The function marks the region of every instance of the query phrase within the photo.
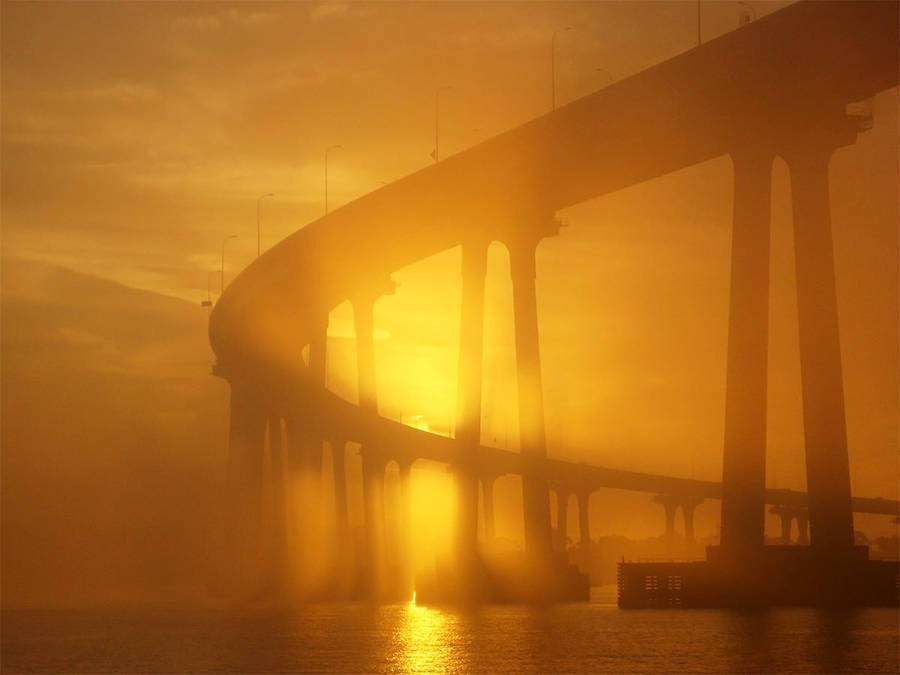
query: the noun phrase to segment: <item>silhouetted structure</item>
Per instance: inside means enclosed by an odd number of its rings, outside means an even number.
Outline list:
[[[456,530],[457,563],[440,583],[461,593],[512,597],[528,586],[528,597],[567,597],[584,593],[584,585],[553,551],[548,486],[557,485],[558,495],[577,495],[584,550],[589,545],[587,507],[590,490],[606,485],[658,493],[669,522],[680,505],[687,524],[699,499],[722,497],[722,544],[702,563],[645,574],[626,563],[620,571],[623,606],[643,606],[636,598],[662,598],[649,576],[680,577],[682,604],[776,602],[799,578],[808,578],[789,599],[796,604],[837,597],[839,588],[855,588],[843,599],[868,603],[882,588],[854,586],[861,573],[881,580],[883,570],[853,545],[852,509],[897,514],[897,502],[851,499],[836,312],[827,178],[830,153],[855,140],[859,120],[846,115],[846,106],[897,84],[897,3],[801,2],[559,109],[345,205],[295,233],[249,265],[229,286],[210,316],[210,339],[218,360],[213,371],[231,382],[230,492],[234,506],[230,523],[244,578],[273,564],[260,553],[287,531],[281,550],[290,548],[305,531],[302,512],[288,525],[264,516],[260,498],[266,452],[265,430],[284,444],[269,442],[269,464],[280,495],[297,472],[318,475],[324,438],[334,447],[338,542],[350,548],[342,451],[348,439],[361,443],[365,520],[365,581],[371,593],[391,586],[383,557],[383,473],[388,460],[397,459],[403,487],[416,458],[438,459],[455,467],[462,511]],[[547,459],[535,290],[535,249],[543,238],[558,233],[556,210],[726,154],[734,165],[734,214],[723,481],[721,485],[577,465]],[[461,245],[463,285],[456,440],[431,435],[379,418],[373,337],[373,307],[380,296],[393,291],[389,273],[416,260]],[[776,154],[788,161],[793,189],[803,400],[809,495],[765,489],[769,212],[771,169]],[[504,242],[510,254],[522,454],[480,446],[482,351],[485,255],[491,241]],[[496,476],[512,472],[522,474],[526,557],[506,568],[524,583],[495,593],[498,568],[476,555],[477,481],[483,482],[485,533],[493,532],[492,482]],[[357,340],[359,406],[350,404],[324,389],[325,340],[329,310],[347,299],[353,304]],[[804,508],[808,501],[811,547],[763,547],[764,504]]]

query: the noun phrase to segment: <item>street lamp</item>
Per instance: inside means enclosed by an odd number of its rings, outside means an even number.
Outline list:
[[[435,140],[435,146],[432,155],[436,163],[439,162],[439,94],[441,90],[448,90],[452,88],[450,85],[436,86],[435,93],[435,107],[434,112],[435,126],[434,130]]]
[[[265,198],[274,196],[274,193],[266,193],[257,198],[257,241],[258,245],[257,258],[260,254],[260,209],[261,201]]]
[[[551,69],[552,91],[552,110],[555,110],[556,106],[556,86],[555,63],[555,40],[558,33],[572,30],[572,26],[567,26],[562,28],[561,28],[554,31],[551,37]]]
[[[237,235],[231,235],[224,238],[222,242],[221,256],[220,277],[220,297],[224,290],[224,263],[225,243],[230,239],[237,238]]]
[[[757,13],[755,8],[750,3],[743,0],[739,0],[737,4],[744,8],[740,11],[739,20],[739,27],[747,24],[757,19]]]
[[[201,302],[201,306],[211,308],[213,304],[211,298],[211,278],[215,271],[208,271],[207,278],[207,282],[208,290],[207,299]]]
[[[702,44],[701,35],[701,0],[697,0],[697,40],[698,48]]]
[[[343,145],[333,145],[326,148],[325,153],[324,179],[325,197],[325,214],[328,215],[328,154],[330,150],[337,149],[341,149]]]

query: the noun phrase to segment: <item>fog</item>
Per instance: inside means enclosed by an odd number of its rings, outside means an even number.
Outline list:
[[[228,537],[229,385],[214,375],[204,298],[217,296],[218,269],[226,285],[256,257],[257,235],[263,251],[322,215],[322,153],[333,144],[330,198],[334,209],[432,164],[435,87],[443,86],[441,160],[548,111],[548,40],[559,25],[578,27],[559,36],[556,81],[563,105],[691,48],[695,43],[693,2],[673,3],[376,3],[212,5],[7,3],[3,4],[2,357],[2,603],[8,605],[205,604],[219,598],[235,548]],[[617,469],[713,481],[721,481],[733,193],[731,159],[721,157],[560,210],[561,231],[536,248],[536,282],[548,457]],[[855,496],[899,498],[900,438],[898,105],[895,87],[874,99],[874,127],[833,155],[830,185],[852,492]],[[394,293],[378,299],[373,313],[378,410],[383,417],[449,438],[457,433],[461,250],[456,247],[393,271]],[[778,157],[773,167],[769,322],[767,486],[806,491],[791,191],[787,165]],[[516,451],[521,447],[509,250],[497,241],[487,251],[481,444]],[[395,515],[402,497],[397,463],[387,465],[384,553],[409,537],[413,572],[432,571],[451,548],[456,491],[448,468],[420,460],[411,469],[409,522]],[[317,545],[282,571],[300,595],[316,595],[349,554],[335,536],[334,449],[325,444],[322,481],[312,471],[291,476],[287,496],[270,489],[262,495],[265,511],[278,512],[285,498]],[[591,536],[657,539],[664,531],[663,512],[648,493],[598,490],[590,501]],[[348,402],[360,402],[353,308],[347,302],[329,311],[326,387]],[[524,546],[522,480],[508,474],[495,486],[497,547],[517,551]],[[361,550],[365,517],[357,442],[347,450],[349,545]],[[704,40],[733,31],[738,18],[733,3],[704,3]],[[708,501],[697,509],[696,526],[701,543],[718,541],[720,502]],[[854,527],[872,538],[897,534],[890,517],[856,514]],[[268,453],[288,457],[279,435],[269,420]],[[236,567],[265,566],[262,548]],[[769,515],[766,534],[777,537],[779,522]],[[577,540],[578,521],[570,515],[567,535]],[[759,12],[767,15],[788,3],[768,3]]]

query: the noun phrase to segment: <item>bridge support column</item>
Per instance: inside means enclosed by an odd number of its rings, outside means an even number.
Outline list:
[[[373,415],[378,413],[375,354],[374,347],[374,304],[378,297],[370,296],[369,297],[354,299],[352,303],[354,315],[354,324],[356,339],[356,347],[358,378],[358,404],[363,411]]]
[[[381,595],[385,588],[385,530],[384,507],[384,476],[385,462],[370,449],[363,446],[360,450],[362,461],[362,467],[366,554],[366,566],[368,589],[373,598]]]
[[[678,507],[681,506],[685,517],[685,523],[687,523],[687,517],[684,508],[685,499],[674,495],[661,494],[655,496],[652,501],[663,506],[665,517],[665,537],[671,543],[675,537],[675,519]]]
[[[268,444],[270,471],[270,499],[268,524],[264,529],[270,542],[271,552],[271,567],[269,583],[274,593],[279,595],[287,590],[286,585],[289,581],[290,557],[288,534],[288,525],[290,517],[288,471],[284,449],[281,416],[275,415],[268,418]]]
[[[546,458],[546,447],[535,279],[535,249],[538,241],[516,243],[509,248],[512,282],[519,407],[520,443],[523,460],[523,500],[526,552],[548,559],[552,551],[551,528],[549,508],[549,493],[546,479],[541,475],[540,462]]]
[[[326,385],[327,351],[327,333],[329,318],[327,313],[321,313],[317,318],[314,334],[309,347],[309,372],[310,378],[315,385],[323,389]],[[305,468],[313,479],[312,488],[318,490],[321,486],[322,465],[323,455],[323,439],[316,435],[310,434],[305,439]]]
[[[559,487],[555,491],[557,507],[556,549],[561,552],[565,553],[567,549],[567,525],[568,505],[570,493],[563,488]]]
[[[784,513],[780,513],[781,533],[781,543],[787,545],[791,543],[791,526],[793,521],[793,517]]]
[[[770,512],[778,515],[780,520],[781,532],[781,543],[787,545],[791,543],[791,526],[794,519],[794,514],[783,507],[773,507]]]
[[[302,477],[307,490],[319,489],[321,480],[323,453],[323,442],[314,429],[310,428],[308,420],[305,416],[294,415],[285,419],[287,437],[288,465],[294,478]]]
[[[403,591],[406,597],[412,597],[414,586],[414,578],[411,522],[410,483],[412,462],[407,461],[399,464],[400,510],[399,522],[401,531],[399,537]]]
[[[828,166],[833,150],[856,139],[844,119],[833,131],[819,130],[807,131],[808,138],[795,139],[785,156],[790,170],[792,190],[804,430],[805,440],[809,515],[813,545],[836,556],[850,550],[854,542],[846,427],[831,224]]]
[[[686,497],[681,503],[684,525],[685,539],[691,543],[695,542],[694,515],[696,507],[701,504],[703,500],[695,497]]]
[[[334,557],[333,574],[336,596],[343,598],[352,595],[357,581],[356,569],[358,565],[356,543],[353,539],[349,523],[349,515],[346,470],[346,441],[340,438],[331,440],[335,525],[333,553]]]
[[[478,481],[475,469],[480,441],[482,406],[483,333],[484,317],[484,297],[486,266],[486,243],[478,241],[465,243],[462,247],[462,292],[458,370],[456,437],[459,456],[455,473],[459,502],[456,527],[456,552],[459,557],[458,569],[465,574],[473,571],[477,552],[477,525]]]
[[[385,462],[376,456],[377,449],[372,446],[376,439],[364,439],[361,450],[362,464],[362,480],[365,523],[366,557],[370,593],[374,596],[380,593],[384,583],[383,555],[384,551],[384,509],[383,494]],[[364,415],[377,416],[378,410],[374,344],[374,304],[378,296],[373,294],[366,297],[352,300],[357,351],[358,389],[359,406]]]
[[[228,492],[226,540],[235,550],[234,565],[229,575],[239,591],[248,592],[259,580],[262,573],[260,553],[260,533],[263,520],[263,475],[265,444],[266,416],[257,393],[243,382],[231,380],[228,481]]]
[[[485,539],[488,544],[493,543],[495,538],[495,526],[494,503],[493,489],[495,480],[495,476],[482,476],[481,481],[482,488],[483,508],[484,529]]]
[[[288,538],[288,557],[292,564],[297,564],[306,574],[306,566],[310,564],[309,547],[312,542],[318,542],[322,534],[322,526],[318,513],[321,495],[322,441],[310,424],[310,412],[308,408],[294,412],[284,419],[284,436],[285,456],[284,479],[286,486],[286,511]],[[274,445],[275,439],[281,436],[281,422],[277,422],[278,434],[275,433],[276,425],[270,421],[270,440]]]
[[[780,543],[784,545],[788,545],[792,543],[791,532],[792,521],[796,518],[800,518],[802,513],[805,518],[805,512],[798,507],[783,503],[774,505],[769,509],[769,513],[778,516],[781,530]]]
[[[309,348],[309,370],[311,378],[317,384],[325,385],[327,364],[327,333],[329,322],[329,315],[323,311],[317,318],[313,336]]]
[[[312,422],[314,418],[310,403],[304,401],[294,410],[289,411],[284,417],[283,431],[281,420],[277,418],[270,419],[269,427],[273,464],[276,450],[283,459],[283,481],[285,485],[285,511],[287,538],[285,553],[286,565],[299,570],[299,574],[293,576],[295,580],[309,573],[308,567],[315,561],[309,556],[311,542],[318,546],[325,534],[319,513],[322,491],[323,440]],[[309,363],[305,374],[314,385],[324,386],[327,313],[313,327],[313,337],[309,346]],[[299,586],[292,590],[304,592]]]
[[[800,545],[810,545],[809,530],[809,516],[804,512],[796,514],[796,519],[798,530],[798,534],[797,543]]]
[[[732,153],[734,182],[730,301],[726,387],[725,429],[722,490],[722,519],[721,546],[737,553],[759,548],[764,544],[767,375],[769,287],[770,204],[773,152],[766,147],[754,149],[745,148]]]
[[[342,440],[331,440],[333,473],[337,552],[339,557],[349,556],[353,548],[350,539],[349,520],[345,463],[346,441]]]
[[[665,537],[670,540],[674,539],[675,532],[674,527],[677,504],[672,501],[666,501],[663,503],[665,514]]]
[[[589,517],[589,503],[590,493],[586,491],[577,493],[577,497],[579,517],[579,540],[581,551],[583,571],[587,572],[591,566],[591,547]]]

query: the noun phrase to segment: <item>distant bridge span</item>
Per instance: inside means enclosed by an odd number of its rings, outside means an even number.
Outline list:
[[[370,456],[383,467],[392,461],[405,468],[420,459],[452,466],[461,461],[459,444],[452,438],[427,432],[374,414],[361,413],[355,405],[331,393],[318,409],[318,416],[305,422],[312,437],[327,439],[334,445],[341,445],[349,439],[363,443],[366,438],[379,438],[381,447],[369,451]],[[587,494],[605,488],[715,500],[722,499],[722,484],[718,482],[623,470],[552,458],[541,460],[539,470],[545,474],[551,487],[574,494]],[[474,469],[485,481],[509,474],[523,475],[523,455],[518,452],[483,445],[478,448]],[[859,513],[900,516],[900,501],[882,498],[853,497],[852,510]],[[807,493],[789,489],[767,488],[765,497],[767,505],[803,508],[807,506]],[[278,389],[278,397],[289,409],[301,405],[315,393],[303,381]]]
[[[362,442],[366,521],[374,524],[379,509],[370,499],[383,472],[382,460],[398,449],[459,468],[461,502],[473,542],[478,475],[501,469],[522,473],[527,549],[539,552],[550,548],[548,484],[577,474],[583,484],[660,492],[682,492],[723,499],[723,545],[761,546],[764,503],[804,502],[801,493],[765,490],[765,375],[768,302],[768,232],[771,162],[777,154],[787,161],[792,177],[809,503],[814,545],[835,549],[852,544],[851,510],[895,514],[898,503],[850,497],[827,182],[829,157],[834,149],[854,142],[858,128],[845,107],[898,84],[898,3],[889,2],[799,2],[361,197],[300,229],[253,262],[228,286],[210,316],[210,340],[217,359],[214,370],[231,382],[231,474],[245,514],[259,508],[266,425],[284,419],[289,470],[304,463],[319,464],[322,439]],[[610,470],[548,459],[544,428],[533,252],[542,238],[558,233],[557,210],[727,154],[734,165],[735,192],[724,476],[722,484]],[[393,290],[390,274],[416,261],[462,245],[462,307],[456,440],[437,437],[378,417],[373,335],[373,306],[378,297]],[[484,270],[486,250],[491,241],[501,241],[510,251],[518,374],[521,454],[480,446]],[[359,377],[359,407],[341,400],[323,387],[328,312],[347,299],[354,307]],[[308,362],[300,357],[303,346],[309,345]]]

